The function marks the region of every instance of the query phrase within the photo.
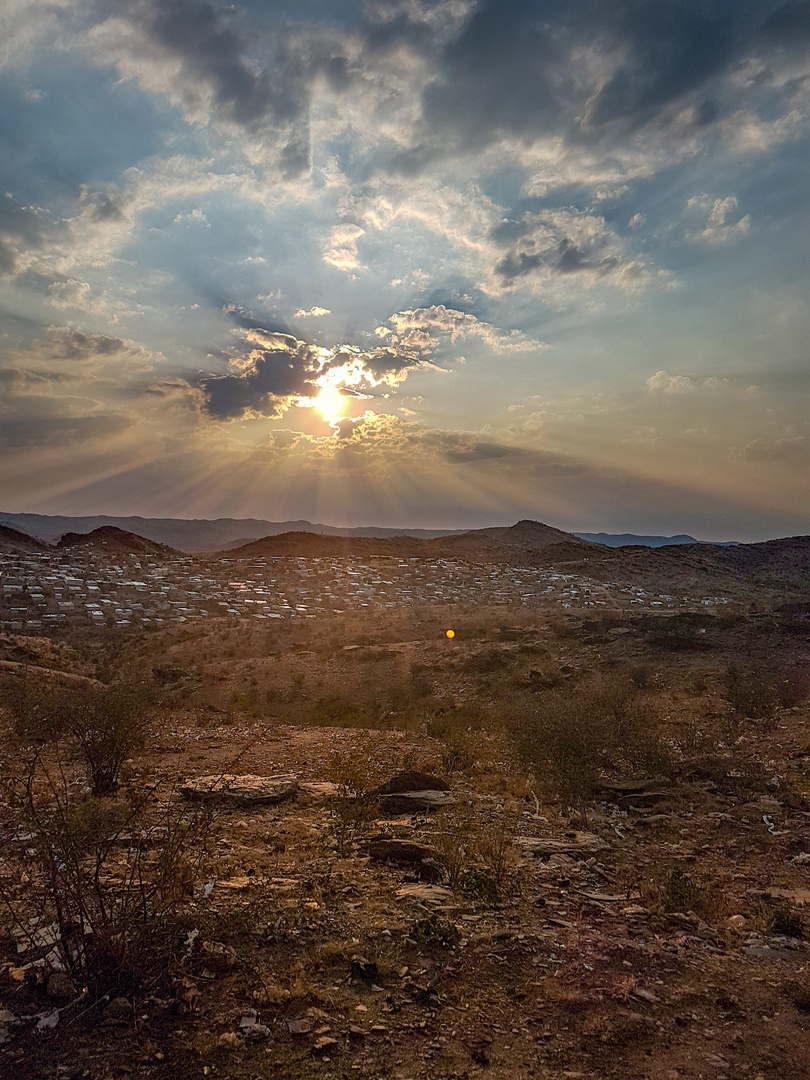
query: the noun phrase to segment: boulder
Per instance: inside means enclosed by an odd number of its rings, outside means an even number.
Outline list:
[[[416,770],[406,770],[397,774],[379,789],[381,794],[386,795],[400,793],[410,793],[427,790],[436,791],[449,791],[449,784],[439,777]]]
[[[454,803],[454,799],[450,792],[444,790],[426,789],[380,795],[380,808],[384,813],[393,815],[413,813],[423,810],[436,810]]]
[[[243,775],[221,774],[193,778],[186,781],[179,789],[180,793],[184,798],[195,801],[211,801],[238,806],[273,804],[294,796],[298,789],[298,781],[294,775],[280,775],[265,777],[247,774]]]
[[[421,810],[435,810],[454,802],[446,781],[434,775],[415,770],[406,770],[397,774],[379,789],[380,808],[385,813],[394,815],[417,812]]]

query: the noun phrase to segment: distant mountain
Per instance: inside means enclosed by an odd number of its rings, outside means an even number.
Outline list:
[[[60,550],[77,548],[93,549],[109,553],[114,552],[153,555],[170,556],[179,554],[176,550],[165,545],[157,543],[149,539],[113,526],[103,526],[86,533],[69,532],[63,535],[56,546]]]
[[[641,546],[656,548],[666,546],[712,543],[698,540],[688,534],[680,534],[669,537],[653,535],[621,534],[609,534],[601,532],[598,533],[575,533],[574,535],[584,540],[610,547]],[[733,541],[714,544],[717,546],[734,546],[739,542]]]
[[[10,554],[42,551],[47,545],[31,536],[16,529],[0,524],[0,552]]]
[[[256,519],[188,519],[97,516],[79,517],[0,513],[0,523],[53,543],[66,533],[86,534],[100,527],[110,526],[186,552],[221,551],[238,541],[243,544],[255,539],[291,532],[301,532],[338,536],[379,537],[408,536],[425,539],[465,531],[455,530],[388,529],[369,527],[345,529],[302,521],[275,522]]]
[[[360,560],[376,555],[404,558],[457,559],[471,562],[508,564],[525,567],[540,566],[605,582],[621,583],[675,596],[722,596],[747,601],[754,595],[784,602],[810,595],[810,537],[796,537],[756,544],[726,546],[698,543],[654,547],[636,546],[614,548],[592,543],[535,521],[522,521],[511,527],[476,530],[424,540],[404,536],[383,538],[325,536],[303,532],[269,536],[236,549],[221,552],[219,557],[239,561],[286,556],[355,558]]]
[[[366,557],[372,555],[432,558],[455,558],[468,561],[497,562],[532,565],[541,557],[547,562],[553,550],[554,558],[582,558],[593,549],[591,545],[571,535],[539,522],[524,520],[511,527],[500,527],[468,531],[424,539],[403,534],[383,537],[323,535],[300,531],[268,536],[240,547],[220,552],[221,556],[240,560],[288,555],[316,557]]]

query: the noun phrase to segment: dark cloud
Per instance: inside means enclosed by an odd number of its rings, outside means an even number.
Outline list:
[[[122,198],[121,194],[113,189],[108,190],[96,189],[89,187],[84,187],[81,192],[80,203],[87,210],[91,220],[104,223],[124,220],[125,216],[121,206]]]
[[[273,326],[269,326],[267,319],[260,319],[240,304],[233,302],[229,302],[222,305],[222,312],[236,325],[247,330],[258,330],[287,335],[291,333],[287,323],[279,319],[274,320]]]
[[[810,37],[810,4],[805,0],[787,0],[787,2],[778,7],[766,20],[762,28],[762,32],[780,43],[801,47]]]
[[[251,37],[239,24],[236,9],[213,4],[202,0],[125,0],[117,5],[122,15],[135,24],[160,51],[175,56],[182,66],[175,85],[190,107],[198,107],[202,89],[207,87],[216,117],[237,125],[254,136],[270,136],[278,145],[279,161],[286,176],[295,177],[308,169],[310,157],[308,117],[310,69],[301,56],[290,50],[284,34],[265,35],[264,40],[273,53],[259,62],[251,54]]]
[[[625,275],[641,271],[640,265],[623,260],[617,247],[617,238],[607,229],[603,220],[594,216],[567,211],[527,214],[519,221],[510,220],[502,223],[491,233],[492,239],[507,249],[494,269],[505,283],[537,273],[562,276],[583,273],[601,276],[621,269]]]
[[[213,417],[220,419],[232,419],[250,415],[276,416],[284,409],[284,399],[292,397],[313,397],[317,391],[313,379],[319,367],[315,353],[309,346],[279,335],[278,347],[252,350],[246,369],[237,374],[207,377],[200,380],[199,385],[203,392],[206,411]]]
[[[589,123],[597,128],[618,121],[634,127],[657,114],[666,106],[705,84],[728,65],[737,52],[737,44],[745,28],[735,23],[731,6],[725,8],[693,0],[649,0],[611,6],[613,30],[625,50],[624,59],[614,74],[596,95],[588,114]]]
[[[217,419],[235,419],[247,417],[280,415],[294,400],[316,396],[320,388],[316,381],[323,374],[345,368],[351,371],[350,386],[342,387],[338,378],[334,384],[339,393],[349,397],[365,397],[379,383],[397,384],[412,370],[430,363],[428,356],[405,345],[368,350],[342,345],[329,349],[321,349],[285,333],[251,327],[243,333],[249,348],[246,356],[232,356],[228,359],[233,370],[227,374],[203,376],[195,385],[202,391],[204,412]]]
[[[409,149],[399,149],[391,167],[399,172],[416,172],[442,153],[489,144],[503,136],[531,139],[559,133],[577,142],[615,138],[648,123],[669,124],[672,105],[690,105],[694,127],[706,126],[720,117],[725,107],[719,80],[746,56],[763,54],[773,45],[810,34],[807,0],[790,0],[774,10],[773,0],[745,0],[731,5],[718,0],[615,0],[610,5],[589,0],[484,0],[437,59],[437,77],[424,89],[422,110],[429,135]]]
[[[572,274],[584,271],[588,271],[605,274],[617,268],[622,260],[613,255],[598,259],[587,256],[571,239],[563,238],[552,252],[530,253],[516,249],[505,256],[496,266],[496,272],[507,281],[528,275],[542,268],[554,274]]]
[[[553,34],[546,20],[537,21],[536,5],[525,0],[490,0],[479,6],[458,37],[447,46],[440,60],[439,78],[425,90],[423,102],[426,119],[435,130],[442,131],[449,128],[467,144],[487,143],[499,131],[517,134],[536,133],[548,126],[557,110],[562,88],[556,85],[560,77],[559,64],[566,51],[558,35],[568,33],[560,22]]]
[[[131,344],[122,339],[103,335],[92,335],[73,329],[62,329],[51,334],[49,354],[51,358],[73,361],[81,361],[94,358],[116,355],[129,350]]]

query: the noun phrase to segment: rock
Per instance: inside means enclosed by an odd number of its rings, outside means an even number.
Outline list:
[[[204,941],[200,948],[200,953],[204,958],[207,968],[214,973],[220,975],[224,974],[237,963],[237,954],[233,948],[217,941]]]
[[[198,777],[186,781],[179,789],[180,793],[184,798],[195,801],[213,801],[237,806],[264,805],[277,803],[294,796],[298,789],[298,781],[294,775],[281,775],[266,777],[247,774],[243,775],[223,774]]]
[[[35,1030],[40,1031],[52,1029],[58,1026],[60,1017],[60,1012],[57,1007],[49,1011],[36,1014],[38,1022]]]
[[[311,1017],[299,1017],[285,1020],[283,1025],[290,1034],[297,1035],[303,1035],[308,1034],[312,1031],[313,1023]]]
[[[420,810],[436,810],[454,803],[454,798],[448,791],[441,789],[426,789],[392,794],[380,794],[380,807],[385,813],[393,815],[410,813],[414,813]]]
[[[649,791],[627,794],[618,796],[617,800],[620,806],[629,809],[652,806],[657,804],[663,801],[672,799],[672,791],[651,790]]]
[[[393,794],[426,790],[437,791],[449,791],[449,783],[434,775],[415,770],[406,770],[397,774],[379,789],[380,794]]]
[[[399,888],[396,893],[396,901],[430,902],[440,904],[445,903],[452,895],[451,890],[443,886],[419,883],[421,884],[407,885]]]
[[[252,1011],[241,1016],[239,1023],[239,1029],[241,1034],[254,1041],[260,1041],[269,1038],[271,1034],[270,1028],[264,1024],[258,1022],[256,1011]]]
[[[123,996],[112,999],[103,1011],[104,1020],[119,1023],[131,1020],[133,1015],[133,1007],[131,1002]]]
[[[303,793],[317,799],[341,797],[341,790],[338,784],[330,781],[308,781],[299,783],[299,790]]]
[[[427,860],[434,860],[438,858],[438,854],[435,848],[409,840],[377,835],[362,841],[360,846],[365,850],[372,859],[413,865],[417,865]]]
[[[48,978],[46,989],[47,996],[53,1000],[65,1002],[72,1000],[76,997],[76,988],[73,982],[68,975],[62,972],[53,972]]]
[[[329,1036],[322,1036],[314,1041],[312,1049],[314,1053],[325,1053],[338,1045],[338,1040]]]
[[[549,856],[557,854],[566,854],[582,852],[595,852],[607,849],[609,845],[597,835],[583,832],[575,832],[563,839],[545,838],[519,838],[518,842],[527,852],[539,856]]]
[[[622,780],[616,781],[605,779],[598,781],[598,790],[600,794],[606,797],[615,799],[632,795],[639,795],[661,786],[662,780],[653,778],[644,778],[633,780]]]

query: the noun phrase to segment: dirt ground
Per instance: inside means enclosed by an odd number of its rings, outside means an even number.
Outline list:
[[[507,612],[502,624],[447,611],[390,623],[248,632],[170,631],[100,651],[5,640],[6,668],[23,663],[94,676],[123,671],[158,683],[158,725],[126,767],[130,789],[149,793],[155,821],[180,799],[179,784],[190,777],[225,773],[296,777],[298,793],[272,807],[218,806],[179,914],[170,970],[98,1001],[81,989],[64,1002],[48,992],[41,956],[4,936],[0,969],[0,1075],[16,1080],[45,1078],[349,1077],[648,1080],[804,1080],[810,1075],[810,776],[810,710],[805,702],[731,724],[718,679],[734,655],[779,656],[794,673],[807,667],[807,635],[762,619],[687,628],[702,635],[695,651],[641,619],[597,622]],[[669,749],[669,766],[661,775],[618,766],[578,808],[565,807],[518,754],[501,720],[511,701],[541,700],[546,688],[577,696],[598,673],[633,672],[641,697],[654,709]],[[447,782],[453,802],[434,812],[386,814],[372,793],[402,770],[422,770]],[[410,841],[431,857],[396,860],[370,856],[370,837]],[[3,774],[19,772],[22,748],[10,740],[3,751]],[[441,637],[450,618],[460,629],[453,643]],[[80,769],[69,764],[69,782],[80,784]]]

